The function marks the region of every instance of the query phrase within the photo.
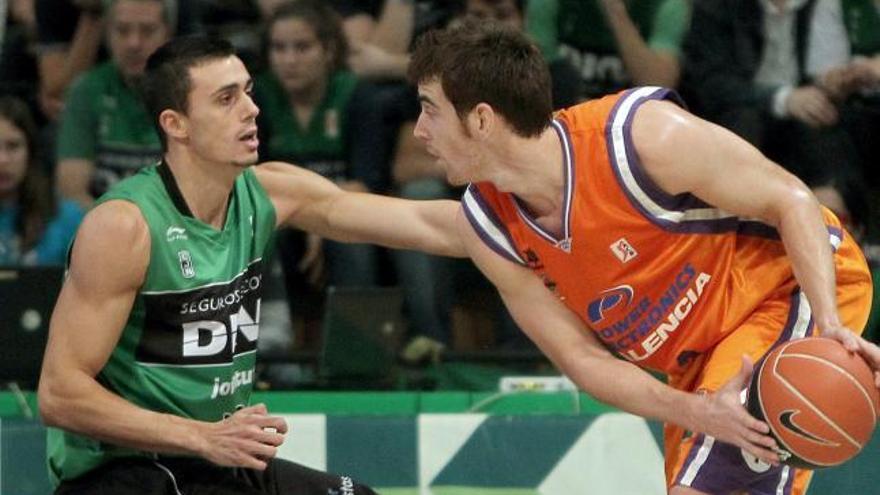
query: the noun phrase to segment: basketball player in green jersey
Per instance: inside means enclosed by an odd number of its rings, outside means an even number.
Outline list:
[[[288,428],[281,418],[270,415],[264,405],[250,405],[260,313],[263,257],[276,226],[294,226],[332,239],[373,242],[448,255],[462,255],[462,247],[442,233],[452,231],[458,205],[454,202],[409,203],[392,198],[345,192],[316,174],[283,163],[249,167],[257,162],[257,108],[251,99],[252,79],[228,42],[197,37],[176,39],[163,46],[149,60],[143,83],[146,103],[159,130],[164,150],[163,161],[114,186],[86,217],[71,250],[69,271],[53,315],[39,389],[40,410],[49,430],[48,449],[50,473],[59,493],[157,494],[161,493],[370,494],[374,492],[346,477],[329,475],[274,458]]]

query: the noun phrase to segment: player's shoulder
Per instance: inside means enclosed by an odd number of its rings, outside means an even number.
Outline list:
[[[133,202],[120,199],[113,199],[101,203],[92,208],[84,217],[77,236],[79,242],[114,243],[120,246],[126,246],[133,245],[128,243],[149,242],[149,226],[140,208]]]
[[[99,204],[87,213],[74,239],[70,252],[69,276],[88,291],[97,292],[124,288],[133,290],[142,284],[150,261],[151,241],[149,229],[145,219],[136,205],[126,200],[110,200]]]
[[[265,162],[251,168],[253,175],[268,192],[271,193],[280,188],[287,190],[297,190],[303,193],[307,193],[316,187],[321,183],[327,182],[315,173],[294,164],[283,162]]]

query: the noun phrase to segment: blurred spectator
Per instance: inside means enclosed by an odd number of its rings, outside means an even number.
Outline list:
[[[34,88],[38,87],[39,81],[36,59],[36,23],[34,5],[34,0],[12,0],[8,2],[0,2],[0,94],[13,95],[27,103],[32,112],[39,110]]]
[[[74,202],[56,200],[48,181],[37,164],[36,127],[30,112],[22,101],[11,97],[0,97],[0,265],[11,265],[64,264],[68,246],[84,214],[81,208]]]
[[[806,64],[808,73],[839,107],[841,116],[841,124],[853,140],[862,168],[861,172],[874,192],[873,212],[880,208],[880,195],[875,194],[880,186],[880,168],[873,166],[880,156],[880,141],[875,137],[880,125],[880,4],[871,1],[827,0],[818,0],[814,12]],[[867,235],[873,241],[880,239],[880,219],[875,215],[866,221]]]
[[[530,0],[528,4],[526,27],[541,48],[547,59],[551,61],[561,57],[569,60],[580,73],[584,84],[584,97],[591,98],[618,91],[633,85],[657,85],[675,88],[679,81],[681,44],[688,26],[689,2],[685,0]]]
[[[75,200],[87,207],[113,183],[158,160],[161,154],[161,147],[154,126],[136,90],[137,78],[142,74],[149,55],[170,37],[175,24],[176,4],[174,0],[114,0],[107,13],[107,38],[112,60],[104,63],[86,73],[70,87],[60,125],[57,147],[58,164],[57,171],[58,184],[63,197]]]
[[[63,107],[63,99],[68,87],[72,81],[95,64],[102,38],[102,22],[103,0],[36,0],[35,13],[37,32],[39,71],[40,75],[39,98],[41,107],[45,116],[54,121],[59,117]]]
[[[827,0],[818,0],[812,20],[811,31],[806,63],[808,75],[835,100],[842,101],[853,95],[862,95],[880,92],[880,3],[867,1]]]
[[[840,112],[824,89],[809,80],[807,69],[810,29],[816,0],[702,0],[695,3],[690,32],[685,44],[686,63],[685,68],[686,95],[697,113],[736,132],[809,184],[823,183],[833,177],[845,178],[859,172],[859,159],[850,135],[840,124]]]
[[[377,20],[381,14],[385,0],[327,0],[327,3],[331,5],[343,18],[343,26],[349,43],[365,42],[369,40],[376,27]]]
[[[525,0],[465,0],[464,5],[463,15],[477,19],[494,21],[505,24],[519,30],[524,30],[526,17]],[[555,109],[567,108],[577,103],[584,97],[584,85],[577,70],[568,59],[560,57],[553,59],[547,58],[552,80],[553,104]]]
[[[354,74],[345,69],[347,46],[339,17],[330,7],[316,0],[301,0],[280,5],[268,20],[268,57],[272,71],[259,75],[255,85],[255,98],[261,110],[259,123],[262,159],[293,162],[336,182],[345,189],[367,191],[370,178],[358,174],[352,141],[356,139],[351,121],[354,117],[349,108],[357,89],[358,82]],[[299,277],[299,270],[305,271],[312,283],[318,283],[323,271],[323,261],[327,263],[327,282],[332,285],[366,286],[378,283],[376,249],[372,246],[323,241],[314,235],[305,236],[298,231],[279,233],[279,253],[289,283]]]
[[[51,121],[59,118],[63,107],[63,99],[70,84],[82,73],[107,56],[101,47],[104,36],[104,9],[117,0],[30,0],[36,2],[35,8],[40,79],[40,102],[44,113]],[[169,15],[176,34],[187,34],[199,29],[199,13],[197,8],[203,1],[179,1],[173,0],[168,3]]]

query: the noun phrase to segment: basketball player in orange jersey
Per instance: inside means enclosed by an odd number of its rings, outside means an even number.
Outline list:
[[[491,25],[468,24],[424,36],[411,58],[410,79],[418,84],[422,110],[414,133],[443,166],[451,183],[469,185],[463,197],[457,233],[469,255],[496,286],[519,325],[568,376],[587,392],[628,412],[665,421],[666,467],[669,492],[676,495],[705,493],[804,494],[811,473],[782,465],[766,424],[748,415],[742,403],[752,366],[778,342],[815,334],[833,338],[865,357],[876,371],[880,365],[880,350],[857,335],[866,323],[873,290],[863,254],[830,211],[821,208],[805,185],[731,133],[685,112],[674,93],[657,87],[641,87],[579,105],[552,116],[549,76],[537,48],[521,34]],[[644,368],[666,373],[669,385],[654,379]]]

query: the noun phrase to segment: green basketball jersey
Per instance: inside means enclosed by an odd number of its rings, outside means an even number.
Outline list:
[[[248,403],[253,383],[263,281],[263,257],[272,238],[275,226],[275,209],[251,169],[246,169],[237,179],[231,192],[224,228],[218,230],[196,219],[190,213],[166,164],[149,167],[114,187],[98,201],[125,200],[137,205],[149,226],[151,241],[150,260],[144,283],[136,297],[132,310],[119,341],[97,379],[105,387],[136,405],[150,410],[206,421],[217,421]],[[121,448],[60,430],[49,429],[48,452],[50,473],[55,481],[74,478],[114,457],[149,454]]]

